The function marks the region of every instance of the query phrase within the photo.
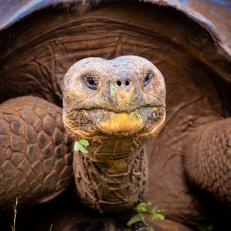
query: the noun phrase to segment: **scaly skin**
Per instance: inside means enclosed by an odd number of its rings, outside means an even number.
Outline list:
[[[218,119],[217,121],[198,127],[195,131],[188,135],[184,143],[184,167],[188,178],[196,185],[203,190],[209,192],[215,198],[220,201],[224,203],[231,204],[231,118],[225,119]]]
[[[164,122],[165,116],[165,86],[163,77],[156,67],[145,59],[137,56],[123,56],[112,60],[107,60],[99,58],[90,58],[84,59],[74,64],[67,73],[64,79],[63,97],[64,101],[63,114],[64,123],[72,136],[77,140],[81,138],[87,139],[90,143],[87,154],[76,152],[73,159],[73,168],[77,190],[82,201],[89,206],[97,209],[102,212],[109,211],[119,211],[133,207],[138,202],[142,201],[145,188],[147,167],[146,166],[146,155],[142,147],[146,140],[157,135]]]
[[[24,97],[19,97],[15,99],[9,100],[0,105],[0,196],[0,208],[11,209],[17,197],[18,198],[20,206],[25,207],[35,205],[50,200],[60,194],[70,184],[72,177],[72,156],[70,144],[72,141],[65,132],[62,121],[60,108],[40,98],[29,96]]]

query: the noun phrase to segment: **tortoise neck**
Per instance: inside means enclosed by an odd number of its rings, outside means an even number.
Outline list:
[[[88,153],[88,156],[76,151],[74,155],[73,166],[77,190],[82,201],[89,206],[97,209],[101,212],[112,211],[118,211],[127,209],[132,207],[138,202],[142,201],[146,180],[146,161],[143,149],[139,148],[137,151],[119,159],[99,160],[93,159],[90,157],[95,156],[95,153]]]

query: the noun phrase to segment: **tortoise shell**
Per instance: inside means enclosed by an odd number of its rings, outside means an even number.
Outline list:
[[[158,5],[164,7],[169,7],[181,12],[194,21],[201,27],[204,29],[204,34],[191,39],[195,49],[200,49],[202,43],[203,45],[204,53],[201,59],[217,72],[218,72],[220,76],[230,82],[230,71],[231,67],[230,63],[231,49],[231,25],[229,22],[231,19],[231,2],[228,0],[206,0],[202,1],[196,0],[146,0],[145,3],[150,3],[154,5]],[[98,1],[88,0],[84,1],[78,0],[70,0],[66,1],[58,0],[49,0],[45,1],[39,0],[34,1],[26,0],[18,1],[8,0],[1,3],[0,14],[0,31],[6,29],[34,13],[49,7],[56,7],[67,8],[74,5],[81,4],[88,6],[99,7],[104,5],[104,1],[96,0]],[[209,36],[214,46],[209,48]]]

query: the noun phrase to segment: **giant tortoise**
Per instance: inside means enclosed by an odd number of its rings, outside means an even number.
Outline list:
[[[129,228],[125,225],[133,213],[132,206],[141,201],[145,201],[164,212],[166,219],[154,224],[155,230],[172,231],[202,230],[201,225],[210,225],[208,229],[223,231],[230,231],[231,201],[231,119],[230,88],[231,74],[230,1],[200,0],[92,1],[63,1],[59,0],[35,1],[24,0],[20,1],[7,0],[1,2],[0,13],[0,68],[0,149],[0,208],[7,221],[2,223],[0,229],[7,230],[12,222],[12,207],[17,197],[18,203],[17,230],[48,230],[53,223],[53,230],[145,230],[145,224],[139,223]],[[79,139],[89,142],[88,150],[73,153],[73,143]],[[162,73],[166,83],[166,117],[164,125],[165,111],[165,86]]]

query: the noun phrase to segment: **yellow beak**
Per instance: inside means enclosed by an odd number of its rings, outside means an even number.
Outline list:
[[[143,127],[143,121],[141,117],[139,117],[134,113],[129,113],[131,114],[125,113],[117,113],[111,117],[100,122],[99,125],[102,129],[113,133],[122,132],[128,132],[135,131]]]

